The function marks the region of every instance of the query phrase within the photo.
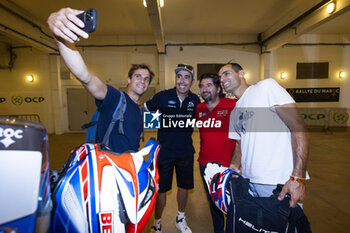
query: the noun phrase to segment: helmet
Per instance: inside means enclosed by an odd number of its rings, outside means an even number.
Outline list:
[[[207,185],[209,192],[210,195],[216,206],[225,214],[227,214],[227,212],[230,202],[230,195],[226,187],[228,181],[234,171],[233,170],[226,167],[223,167],[221,164],[217,163],[208,162],[205,167],[204,174],[204,179]]]

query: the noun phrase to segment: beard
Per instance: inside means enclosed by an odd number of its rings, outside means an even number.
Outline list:
[[[215,100],[215,98],[213,94],[209,92],[203,92],[202,95],[202,97],[206,103],[210,102]],[[206,94],[208,95],[205,95]]]

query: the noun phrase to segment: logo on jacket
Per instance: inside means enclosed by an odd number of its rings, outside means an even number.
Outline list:
[[[204,112],[205,113],[199,112],[199,118],[206,116],[206,113]]]
[[[190,111],[194,111],[194,103],[191,101],[190,101],[187,106],[187,110]]]
[[[176,108],[176,101],[172,100],[170,100],[169,99],[168,104],[167,106],[171,108]]]
[[[14,137],[15,139],[19,139],[23,138],[23,134],[22,136],[23,130],[15,130],[11,128],[5,128],[7,129],[0,128],[0,138],[3,138],[0,141],[5,147],[6,148],[8,148],[11,144],[15,143],[15,140],[11,139]]]
[[[144,128],[147,129],[160,129],[160,118],[161,114],[158,109],[156,112],[144,112]]]
[[[217,111],[217,116],[220,117],[224,117],[228,114],[228,110],[219,110],[221,111]]]

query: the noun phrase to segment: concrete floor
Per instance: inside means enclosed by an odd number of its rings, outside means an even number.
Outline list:
[[[350,203],[348,199],[350,188],[350,130],[346,131],[321,131],[310,132],[310,151],[308,165],[308,169],[311,179],[307,184],[307,196],[304,202],[304,209],[311,223],[312,229],[314,233],[343,233],[350,232]],[[194,170],[195,172],[195,188],[190,193],[186,210],[186,216],[188,224],[194,233],[213,232],[210,214],[199,172],[198,163],[195,162]],[[64,163],[72,149],[81,144],[84,140],[84,134],[78,133],[73,134],[55,135],[49,135],[50,169],[60,169]],[[176,185],[173,181],[173,186],[174,190],[169,192],[167,196],[167,204],[164,211],[162,221],[163,233],[177,233],[179,232],[175,226],[175,218],[177,213],[176,192]],[[195,132],[193,136],[194,143],[197,153],[199,150],[199,133]],[[156,135],[154,132],[145,132],[145,140]],[[148,233],[153,223],[153,216],[144,231]],[[199,154],[195,154],[196,159]]]

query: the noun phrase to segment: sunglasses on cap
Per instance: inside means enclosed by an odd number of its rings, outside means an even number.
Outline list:
[[[185,64],[178,64],[177,67],[185,68],[193,72],[194,70],[194,69],[191,65]]]

